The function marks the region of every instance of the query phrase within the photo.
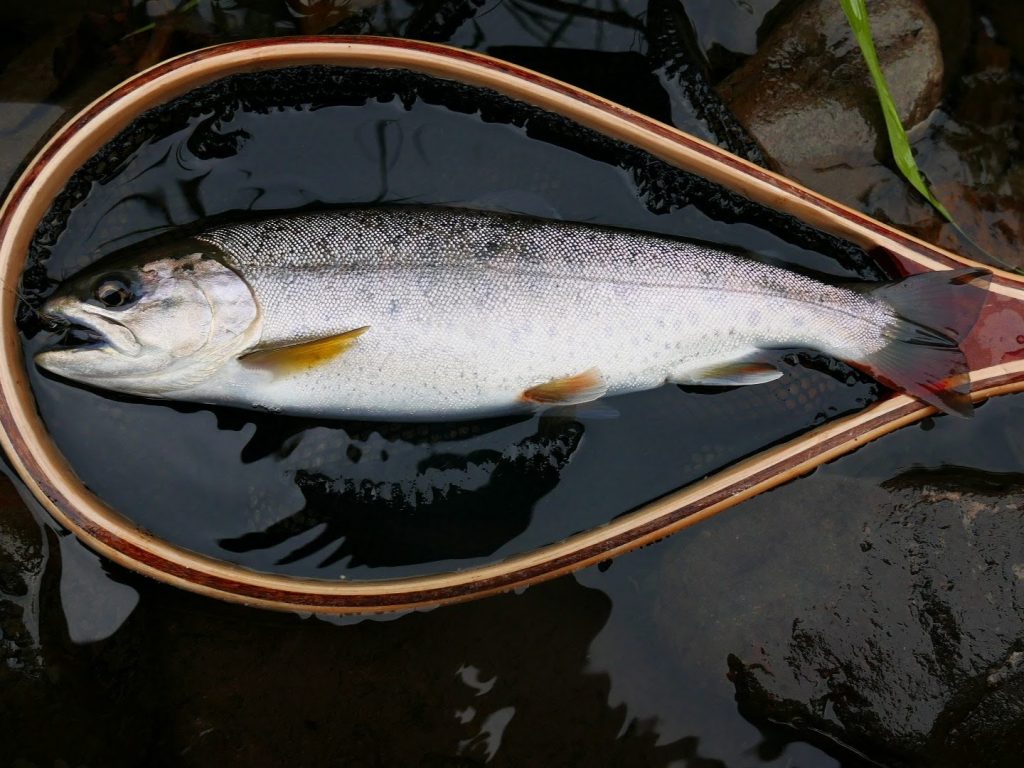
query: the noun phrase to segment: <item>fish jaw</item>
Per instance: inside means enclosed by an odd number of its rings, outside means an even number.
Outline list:
[[[110,311],[65,297],[61,297],[45,304],[42,314],[61,323],[81,327],[98,336],[97,342],[101,346],[108,345],[121,354],[136,358],[140,353],[142,348],[135,335],[130,329],[118,321],[116,314]]]
[[[84,330],[92,338],[83,345],[53,348],[41,352],[35,356],[35,362],[42,368],[63,377],[90,380],[102,379],[106,361],[113,356],[138,357],[143,348],[131,330],[119,322],[111,313],[68,297],[59,297],[48,302],[41,311],[46,317],[69,327],[69,331],[75,329]]]

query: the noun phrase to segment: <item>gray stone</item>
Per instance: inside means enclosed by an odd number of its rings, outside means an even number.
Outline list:
[[[850,161],[851,156],[873,152],[885,133],[881,113],[871,79],[852,31],[837,0],[810,0],[774,30],[755,55],[720,84],[720,93],[733,112],[774,161],[786,170],[796,167],[821,168]],[[921,122],[937,105],[942,92],[943,64],[938,31],[920,0],[876,0],[867,4],[876,47],[902,122],[907,128]]]

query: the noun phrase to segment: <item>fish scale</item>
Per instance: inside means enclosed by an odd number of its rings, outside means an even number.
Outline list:
[[[469,418],[652,388],[667,383],[752,384],[772,377],[756,359],[760,349],[783,347],[811,348],[852,362],[899,386],[907,373],[922,379],[912,391],[948,407],[958,390],[945,382],[965,367],[954,340],[906,318],[881,289],[874,293],[837,286],[697,243],[623,230],[473,210],[407,206],[378,206],[276,217],[217,228],[160,251],[159,267],[134,264],[141,294],[131,306],[103,315],[110,323],[130,318],[155,323],[156,296],[183,290],[190,279],[208,303],[178,300],[211,328],[230,328],[238,344],[170,356],[169,369],[184,369],[193,359],[202,376],[180,374],[173,384],[169,371],[130,378],[149,395],[308,414],[368,418]],[[901,300],[950,292],[965,275],[950,273],[938,280],[919,276]],[[197,260],[189,274],[175,274],[175,263]],[[276,369],[262,362],[292,358],[289,366]],[[106,371],[104,385],[115,389],[119,380]],[[170,276],[158,283],[146,276],[156,271]],[[72,281],[80,285],[103,278],[101,274]],[[163,395],[153,376],[169,379]],[[911,336],[921,350],[904,343]]]

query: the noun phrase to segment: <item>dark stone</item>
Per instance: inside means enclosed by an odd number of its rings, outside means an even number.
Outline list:
[[[849,755],[864,755],[883,764],[912,766],[1018,765],[1024,743],[1024,476],[945,467],[938,470],[908,470],[883,483],[832,475],[785,487],[760,501],[771,510],[776,539],[741,514],[733,516],[683,558],[677,558],[665,570],[667,596],[684,588],[701,593],[701,579],[716,580],[718,593],[732,602],[704,609],[665,597],[666,622],[681,609],[690,613],[690,629],[672,629],[680,653],[715,620],[715,631],[732,638],[724,649],[741,712],[756,724],[789,726],[797,737]],[[744,567],[709,568],[709,563],[726,559],[732,546],[750,551],[752,535],[765,556]],[[808,510],[822,510],[814,525],[807,526]],[[837,505],[837,499],[857,499],[858,504]]]

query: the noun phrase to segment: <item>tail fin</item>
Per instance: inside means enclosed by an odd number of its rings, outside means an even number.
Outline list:
[[[982,269],[960,269],[918,274],[873,290],[872,295],[893,309],[898,318],[882,332],[889,342],[881,350],[853,364],[886,386],[908,393],[945,412],[968,416],[974,414],[970,394],[969,367],[959,343],[967,336],[977,320],[987,296],[987,287],[992,275]]]

